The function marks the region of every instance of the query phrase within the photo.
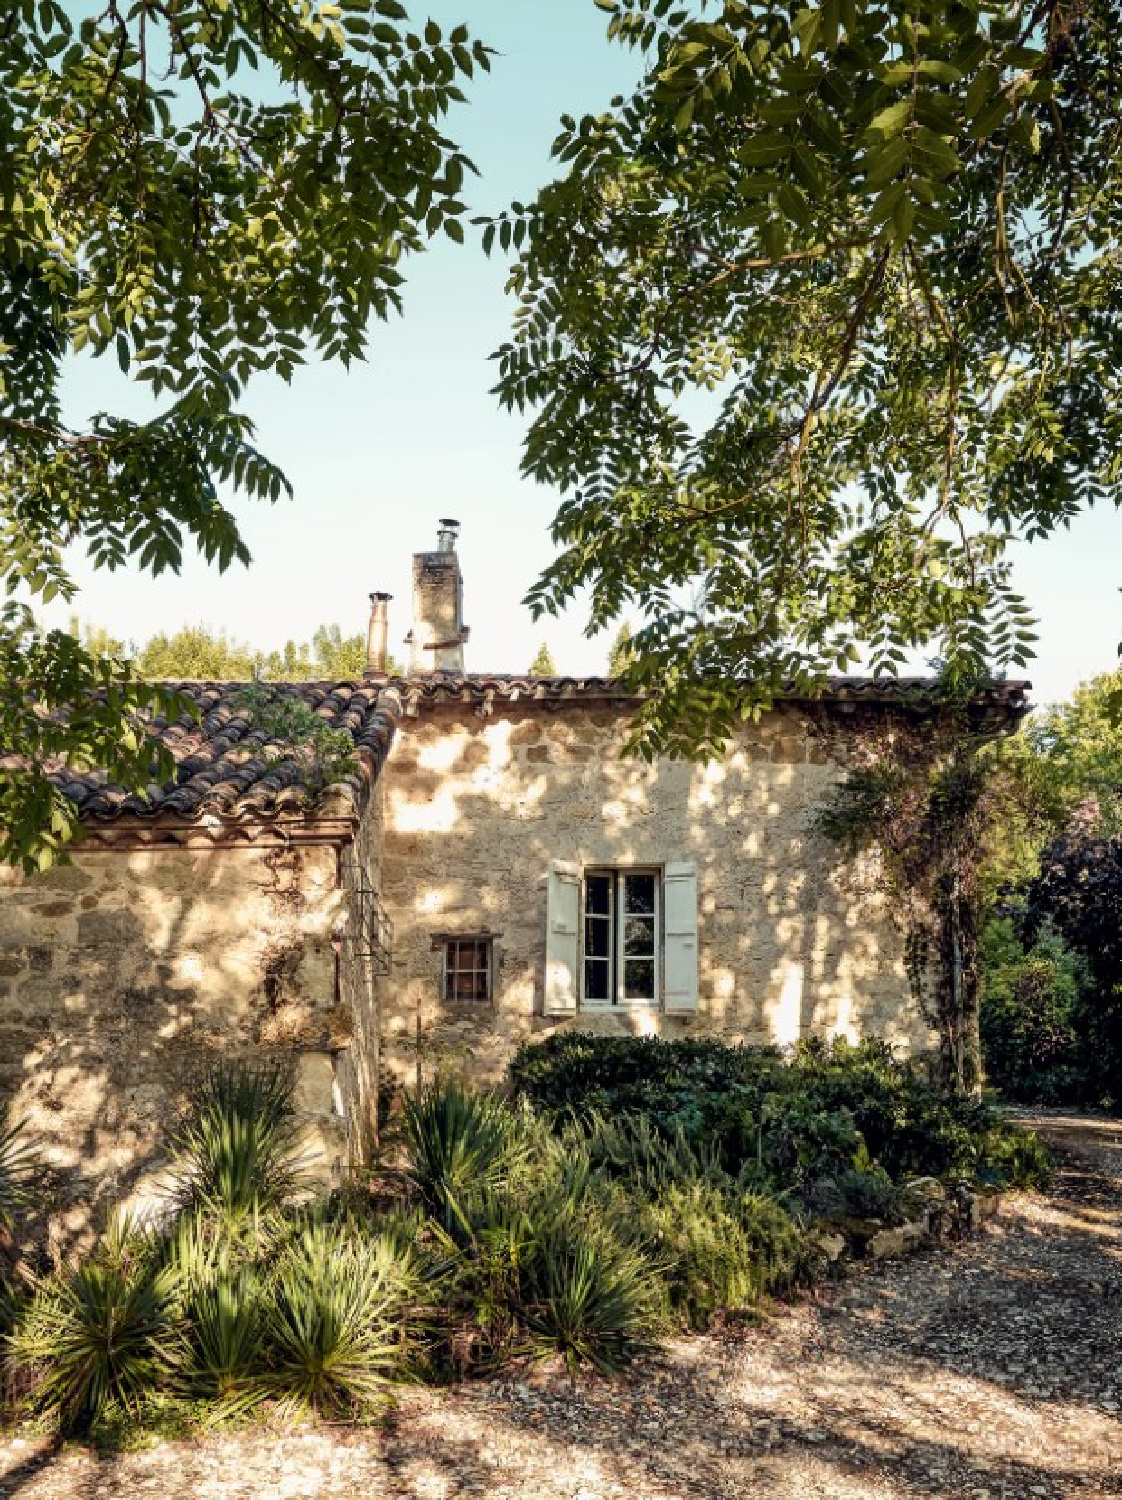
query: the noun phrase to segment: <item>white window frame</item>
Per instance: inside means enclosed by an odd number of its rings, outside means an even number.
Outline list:
[[[656,866],[593,865],[581,871],[580,894],[579,965],[580,1010],[614,1013],[623,1010],[655,1010],[663,1008],[663,868]],[[654,893],[654,948],[651,956],[654,966],[653,998],[627,997],[622,994],[625,972],[625,923],[619,919],[622,886],[627,879],[636,876],[653,877]],[[589,999],[585,992],[585,943],[588,878],[610,876],[609,921],[613,929],[612,976],[614,994],[608,999]]]

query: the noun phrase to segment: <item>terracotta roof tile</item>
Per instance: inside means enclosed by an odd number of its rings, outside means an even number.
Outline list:
[[[128,818],[150,821],[169,818],[186,823],[210,816],[225,820],[266,820],[308,812],[311,800],[305,787],[306,767],[299,754],[287,746],[273,743],[254,724],[242,701],[247,683],[179,682],[167,684],[196,706],[198,718],[185,714],[171,720],[156,715],[148,726],[176,762],[175,781],[149,787],[145,798],[110,783],[103,771],[77,773],[63,766],[52,772],[52,781],[80,809],[83,820],[100,823]],[[400,708],[397,694],[371,682],[255,684],[255,690],[300,702],[335,728],[351,734],[361,770],[330,790],[332,805],[358,813],[388,754]]]

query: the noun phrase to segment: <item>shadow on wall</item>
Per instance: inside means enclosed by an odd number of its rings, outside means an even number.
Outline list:
[[[292,1041],[270,1034],[288,984],[266,986],[266,976],[277,973],[276,958],[303,946],[305,961],[288,976],[292,983],[327,984],[333,976],[326,868],[307,871],[307,850],[273,856],[259,852],[170,850],[157,853],[77,853],[74,863],[26,881],[11,877],[0,896],[0,959],[7,988],[0,1020],[0,1083],[14,1119],[26,1119],[49,1169],[45,1184],[51,1246],[60,1255],[117,1201],[150,1202],[169,1124],[194,1083],[218,1060],[292,1054]]]
[[[431,1057],[460,1057],[468,1067],[494,1078],[519,1040],[551,1023],[541,1018],[547,871],[556,858],[588,866],[695,861],[699,880],[700,1005],[697,1022],[637,1016],[632,1023],[670,1031],[694,1026],[735,1040],[795,1042],[801,1035],[876,1032],[901,1045],[923,1046],[927,1034],[906,990],[900,940],[865,872],[847,865],[810,822],[840,772],[798,722],[783,712],[745,730],[727,759],[701,767],[663,760],[650,765],[620,758],[622,714],[605,708],[542,713],[529,708],[486,721],[448,710],[403,726],[388,763],[384,893],[395,923],[395,962],[385,1028],[398,1071],[409,1072],[418,1017]],[[446,1008],[440,1002],[440,954],[432,949],[434,933],[474,931],[496,931],[496,1006]]]

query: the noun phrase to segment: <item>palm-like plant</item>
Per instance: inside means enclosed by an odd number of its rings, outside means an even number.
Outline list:
[[[0,1230],[10,1233],[19,1214],[31,1204],[33,1197],[33,1185],[38,1166],[34,1149],[26,1134],[26,1125],[20,1121],[9,1125],[6,1106],[0,1109]]]
[[[526,1149],[517,1117],[497,1096],[465,1087],[454,1080],[442,1079],[406,1100],[403,1123],[408,1164],[406,1173],[430,1211],[449,1227],[461,1221],[467,1197],[497,1185],[515,1166]]]
[[[401,1289],[393,1284],[393,1254],[348,1232],[343,1225],[312,1222],[282,1256],[271,1279],[265,1314],[265,1328],[271,1364],[270,1383],[285,1408],[308,1409],[322,1415],[354,1416],[370,1410],[380,1396],[402,1353],[398,1314],[401,1306]]]
[[[41,1284],[25,1318],[12,1335],[10,1349],[13,1368],[29,1380],[33,1406],[54,1415],[64,1433],[86,1431],[111,1401],[135,1410],[166,1369],[172,1344],[173,1275],[169,1270],[153,1270],[147,1258],[114,1255],[94,1258]]]
[[[258,1218],[284,1206],[305,1188],[306,1180],[298,1152],[298,1130],[292,1107],[292,1084],[287,1074],[276,1067],[235,1065],[215,1067],[196,1092],[187,1115],[171,1137],[175,1198],[180,1208],[229,1219]]]
[[[602,1373],[613,1373],[649,1346],[657,1297],[653,1271],[641,1253],[576,1220],[559,1220],[538,1235],[527,1279],[526,1325],[539,1355],[560,1354],[571,1371],[586,1363]]]

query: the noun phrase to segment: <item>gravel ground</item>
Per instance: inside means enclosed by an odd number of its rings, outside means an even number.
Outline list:
[[[1122,1123],[1043,1113],[1031,1118],[1061,1153],[1062,1171],[1050,1195],[1011,1197],[983,1239],[861,1274],[742,1333],[684,1340],[622,1382],[569,1383],[562,1375],[467,1386],[452,1392],[408,1391],[381,1432],[321,1427],[288,1435],[256,1431],[99,1460],[84,1452],[17,1437],[0,1443],[0,1495],[42,1500],[153,1496],[258,1500],[457,1500],[474,1495],[503,1500],[670,1500],[674,1497],[767,1497],[771,1500],[889,1500],[920,1495],[959,1500],[1052,1500],[1122,1495]]]

